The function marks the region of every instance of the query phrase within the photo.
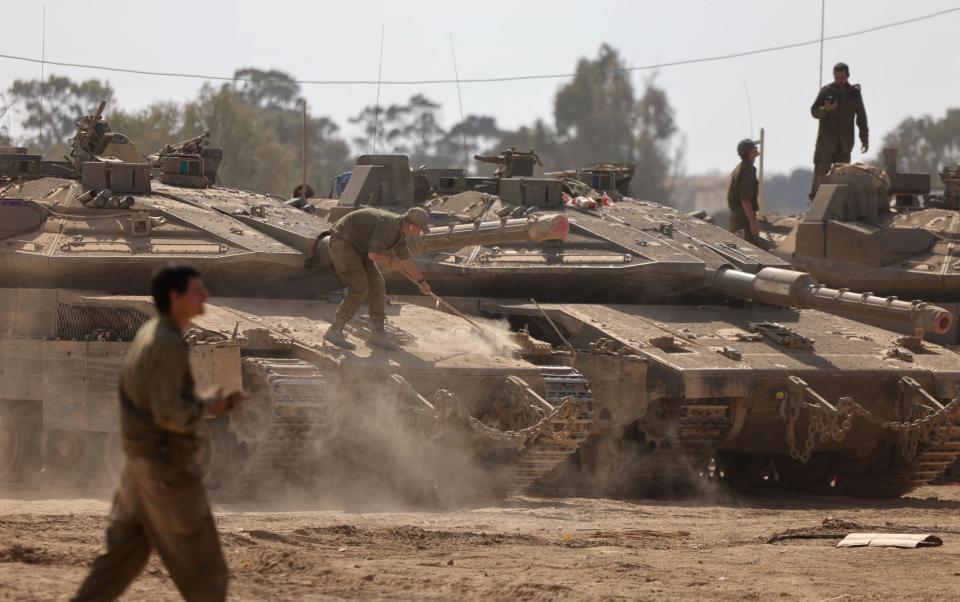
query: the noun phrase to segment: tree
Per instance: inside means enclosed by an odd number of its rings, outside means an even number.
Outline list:
[[[408,155],[412,166],[437,164],[439,147],[447,133],[440,123],[438,114],[440,105],[421,94],[416,94],[409,99],[406,104],[391,104],[384,110],[370,105],[348,121],[360,127],[361,135],[354,139],[355,146],[373,153],[375,138],[377,142],[376,153],[403,154]]]
[[[282,144],[263,113],[251,104],[227,83],[216,89],[207,83],[201,90],[197,100],[186,105],[183,114],[184,130],[198,133],[209,132],[213,143],[224,149],[224,158],[219,173],[222,182],[228,186],[286,196],[298,180],[297,171],[297,154],[294,148]]]
[[[138,111],[127,112],[120,109],[108,111],[105,117],[113,131],[125,134],[133,141],[141,155],[145,156],[162,148],[165,144],[177,142],[200,134],[184,131],[181,106],[173,102],[158,102]]]
[[[268,110],[288,110],[295,109],[301,100],[300,95],[300,86],[290,74],[277,70],[262,70],[255,68],[244,68],[235,71],[234,76],[240,96],[256,108]]]
[[[22,115],[21,126],[27,134],[23,142],[36,152],[49,157],[58,157],[67,151],[66,140],[75,134],[75,120],[81,116],[93,114],[101,100],[106,100],[109,107],[114,99],[114,93],[108,83],[93,79],[77,83],[66,77],[52,75],[42,84],[43,98],[42,108],[40,102],[41,82],[37,80],[15,80],[7,92],[15,111]]]
[[[567,156],[577,165],[600,161],[630,161],[634,155],[634,142],[633,137],[635,118],[633,88],[617,51],[605,44],[600,48],[597,58],[593,60],[583,58],[578,61],[575,78],[559,90],[555,98],[554,107],[555,124],[559,136],[566,139]]]
[[[684,152],[682,141],[677,141],[677,129],[674,116],[674,111],[669,102],[666,92],[657,86],[655,73],[646,80],[644,92],[636,106],[636,174],[632,181],[632,194],[641,199],[662,202],[668,202],[670,194],[670,181],[681,172]]]
[[[240,98],[259,111],[265,124],[272,128],[280,144],[290,149],[295,157],[296,180],[290,184],[284,194],[290,194],[299,179],[302,156],[303,114],[301,87],[291,75],[278,70],[265,70],[246,68],[235,72],[236,88]],[[346,142],[339,134],[339,127],[327,117],[312,117],[307,115],[308,150],[307,155],[308,183],[319,193],[325,192],[334,176],[349,168],[350,150]]]
[[[466,160],[465,168],[469,170],[474,163],[473,154],[485,152],[492,148],[505,133],[499,129],[495,117],[487,116],[469,115],[464,118],[463,123],[458,123],[445,134],[438,144],[437,153],[438,165],[461,165]]]
[[[931,116],[904,119],[893,131],[884,136],[883,146],[897,149],[904,168],[910,171],[937,174],[945,167],[955,165],[960,159],[960,108],[950,108],[940,120]]]

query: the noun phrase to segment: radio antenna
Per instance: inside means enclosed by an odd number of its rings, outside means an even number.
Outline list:
[[[42,34],[41,36],[42,44],[40,67],[39,98],[39,124],[38,122],[40,144],[42,144],[44,117],[43,107],[44,93],[45,61],[45,24],[46,8],[44,4],[42,12]]]
[[[819,74],[819,87],[822,87],[823,83],[823,63],[824,45],[825,23],[825,6],[826,0],[822,0],[821,5],[821,21],[820,44]]]
[[[457,90],[460,116],[460,122],[464,155],[464,164],[465,172],[469,172],[469,159],[463,110],[461,91],[456,57],[455,53],[452,32],[449,36],[450,49],[452,57]]]
[[[382,25],[381,30],[381,34],[379,60],[377,84],[377,88],[375,112],[375,127],[373,145],[373,154],[376,154],[377,149],[379,117],[380,107],[380,97],[383,53],[384,39],[385,26]]]

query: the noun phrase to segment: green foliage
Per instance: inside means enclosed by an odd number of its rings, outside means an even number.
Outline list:
[[[960,108],[950,108],[941,119],[930,116],[904,119],[894,130],[884,136],[883,147],[896,148],[904,168],[909,171],[937,174],[945,167],[956,165],[960,159]]]
[[[636,127],[636,111],[633,87],[626,72],[622,71],[624,65],[617,52],[605,43],[594,60],[583,58],[578,63],[574,79],[560,89],[555,98],[554,113],[557,133],[566,142],[568,158],[578,165],[599,161],[628,161],[634,158],[634,134]]]
[[[67,151],[66,139],[75,133],[75,122],[80,116],[93,114],[101,100],[106,100],[109,106],[113,100],[113,91],[108,83],[93,79],[75,82],[66,77],[51,75],[43,84],[38,80],[15,80],[8,90],[9,101],[14,111],[22,116],[21,125],[27,136],[24,142],[37,152],[47,156],[58,157]],[[43,100],[41,104],[41,89],[43,93]]]
[[[668,201],[670,196],[670,181],[682,171],[683,146],[675,141],[677,130],[673,109],[670,105],[665,90],[656,86],[655,75],[646,80],[644,93],[636,107],[636,120],[635,129],[636,143],[634,160],[636,164],[636,175],[632,182],[632,194],[641,199],[663,202]]]

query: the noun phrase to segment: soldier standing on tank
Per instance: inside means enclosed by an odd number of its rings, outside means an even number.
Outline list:
[[[388,350],[400,349],[387,336],[384,328],[386,299],[385,284],[378,265],[388,266],[405,272],[415,280],[423,294],[430,294],[431,288],[411,258],[405,237],[428,231],[428,213],[423,208],[413,207],[401,216],[373,208],[365,208],[350,212],[333,225],[329,245],[330,254],[338,276],[348,289],[348,293],[338,307],[335,320],[324,336],[325,340],[344,349],[355,350],[355,345],[347,340],[344,331],[346,325],[366,300],[372,323],[372,333],[367,342],[372,346]]]
[[[737,152],[742,160],[731,173],[727,199],[730,212],[730,221],[729,230],[734,233],[742,231],[744,239],[752,244],[759,244],[759,235],[757,215],[758,207],[758,182],[756,169],[754,163],[759,153],[755,142],[750,139],[744,139],[737,144]]]
[[[823,176],[827,173],[833,163],[850,163],[854,142],[854,123],[858,127],[862,154],[869,150],[869,133],[860,84],[849,84],[849,67],[843,62],[836,64],[833,69],[834,81],[821,89],[810,109],[814,118],[820,120],[814,158],[814,172],[810,197],[812,201]]]
[[[226,599],[228,572],[209,505],[198,460],[199,444],[197,430],[205,416],[218,416],[230,411],[240,399],[240,392],[210,400],[196,398],[189,362],[189,351],[183,336],[193,317],[203,313],[208,293],[198,273],[190,267],[180,266],[161,269],[152,281],[153,297],[159,315],[146,323],[138,332],[126,356],[120,377],[121,431],[126,461],[115,497],[106,536],[106,550],[98,556],[74,599],[78,601],[115,600],[145,567],[152,549],[156,549],[182,596],[187,600],[219,601]]]

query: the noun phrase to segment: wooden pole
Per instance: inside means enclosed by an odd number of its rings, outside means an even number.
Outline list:
[[[307,155],[308,151],[307,130],[307,103],[304,97],[303,102],[302,140],[302,198],[307,199]]]
[[[758,186],[758,202],[759,212],[763,213],[765,209],[764,196],[764,160],[766,152],[765,137],[765,129],[761,127],[760,134],[760,144]]]

